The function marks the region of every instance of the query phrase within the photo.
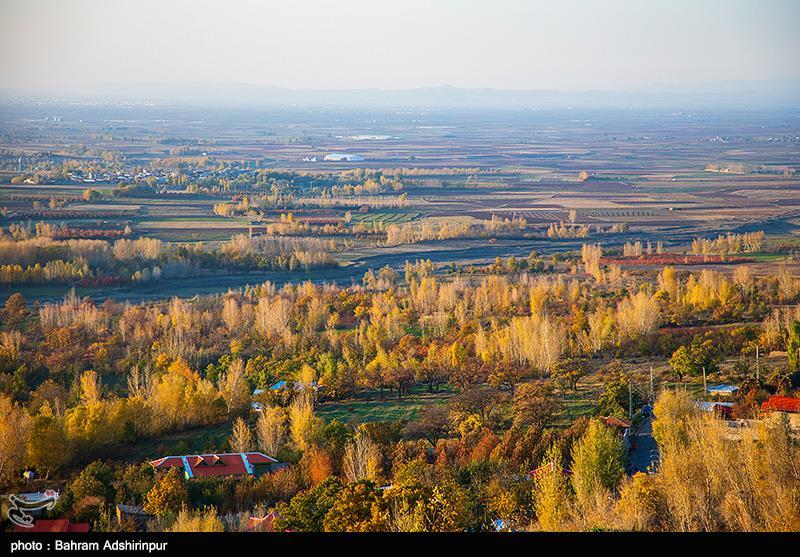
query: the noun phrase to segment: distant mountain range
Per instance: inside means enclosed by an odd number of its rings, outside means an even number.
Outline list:
[[[46,90],[0,89],[0,98],[5,100],[44,99],[57,101],[130,102],[149,102],[162,104],[277,106],[396,106],[482,108],[778,108],[800,107],[800,77],[757,81],[743,81],[674,86],[654,85],[636,90],[597,90],[575,91],[540,90],[509,90],[485,88],[459,88],[447,85],[404,89],[370,89],[328,90],[294,89],[265,85],[209,83],[202,82],[108,84],[90,87],[77,87]]]

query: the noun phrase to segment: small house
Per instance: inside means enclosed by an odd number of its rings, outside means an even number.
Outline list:
[[[695,401],[695,405],[703,412],[709,412],[726,419],[729,419],[732,415],[734,404],[730,402],[706,401]]]
[[[788,418],[789,424],[792,429],[796,431],[800,431],[800,398],[795,397],[779,396],[773,395],[768,400],[763,402],[761,407],[762,413],[777,417],[784,417]]]
[[[718,385],[707,388],[707,393],[712,396],[729,397],[735,397],[739,392],[739,387],[734,385]]]
[[[233,477],[256,476],[279,469],[285,465],[275,459],[260,452],[249,452],[245,453],[231,453],[196,455],[169,456],[149,462],[156,471],[172,468],[179,468],[183,470],[184,476],[188,479],[208,477]]]
[[[288,389],[292,389],[296,391],[302,391],[306,390],[307,386],[305,383],[282,380],[270,386],[269,390],[275,392]],[[323,388],[315,381],[313,381],[308,384],[309,388],[315,392]]]
[[[272,385],[269,389],[272,391],[278,391],[287,388],[287,381],[283,380],[280,381]]]
[[[800,414],[800,398],[773,395],[766,401],[762,402],[762,411],[771,412],[796,413]]]
[[[626,430],[630,428],[632,424],[629,420],[625,419],[618,418],[614,416],[608,416],[606,417],[600,417],[600,420],[606,425],[613,428],[621,430]]]

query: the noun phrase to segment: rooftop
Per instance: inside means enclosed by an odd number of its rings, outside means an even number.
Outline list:
[[[793,413],[800,413],[800,398],[773,395],[766,401],[762,402],[762,410],[767,411],[775,411]]]
[[[253,466],[277,464],[277,460],[259,452],[249,452],[245,453],[233,453],[169,456],[150,462],[156,470],[178,467],[183,468],[186,478],[254,475]]]
[[[89,523],[70,523],[68,519],[43,519],[35,522],[32,528],[27,528],[19,526],[15,526],[14,532],[22,533],[23,532],[55,532],[59,533],[78,532],[88,532],[90,527]]]

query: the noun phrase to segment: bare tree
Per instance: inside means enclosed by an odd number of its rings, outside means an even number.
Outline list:
[[[343,469],[345,476],[349,482],[355,482],[361,480],[374,480],[378,475],[380,464],[380,452],[378,447],[369,437],[362,428],[359,428],[354,435],[353,440],[346,445],[343,460]]]

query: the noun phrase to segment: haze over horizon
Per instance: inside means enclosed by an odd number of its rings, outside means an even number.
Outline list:
[[[283,87],[298,90],[405,90],[446,85],[461,89],[604,91],[695,88],[702,84],[786,80],[793,84],[800,76],[797,60],[800,42],[795,26],[800,17],[800,3],[791,0],[639,2],[628,0],[601,3],[579,0],[551,3],[507,0],[496,3],[448,0],[390,3],[344,0],[335,3],[310,0],[282,3],[235,0],[223,7],[204,1],[113,3],[89,0],[59,2],[10,0],[4,3],[0,34],[0,88],[23,90],[86,90],[102,86],[194,83]]]

